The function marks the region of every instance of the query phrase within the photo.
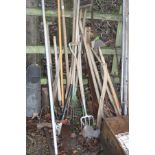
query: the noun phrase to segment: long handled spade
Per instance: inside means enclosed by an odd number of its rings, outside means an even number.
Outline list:
[[[42,0],[42,7],[43,21],[44,33],[45,47],[46,55],[47,71],[48,79],[49,93],[50,103],[51,113],[52,121],[53,133],[54,147],[55,155],[59,154],[58,153],[57,139],[56,134],[56,127],[55,120],[54,109],[53,94],[52,90],[51,75],[50,64],[49,59],[50,55],[49,57],[48,44],[47,27],[45,13],[45,4],[44,0]]]

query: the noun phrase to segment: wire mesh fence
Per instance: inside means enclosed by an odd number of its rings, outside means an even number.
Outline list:
[[[99,37],[103,42],[104,43],[106,43],[106,46],[110,47],[114,47],[115,45],[116,35],[117,31],[117,27],[118,23],[114,21],[106,21],[96,20],[90,21],[92,20],[87,20],[86,25],[87,26],[91,27],[91,30],[94,35],[94,36],[93,40],[95,37]]]
[[[102,13],[119,13],[120,6],[121,4],[121,0],[94,0],[93,6],[93,10],[98,11]]]
[[[57,0],[46,0],[45,3],[45,7],[48,8],[53,9],[57,9]],[[40,0],[38,6],[39,7],[41,8],[41,0]]]
[[[119,13],[119,9],[122,2],[121,0],[93,0],[93,10],[96,11],[100,12],[101,13]],[[47,8],[56,9],[57,9],[57,0],[47,0],[45,1],[45,5]],[[71,10],[73,5],[72,2],[73,4],[73,0],[64,0],[65,8],[67,7],[68,10]],[[81,0],[81,5],[91,4],[92,0]],[[37,7],[41,7],[41,1],[39,1],[39,6]]]

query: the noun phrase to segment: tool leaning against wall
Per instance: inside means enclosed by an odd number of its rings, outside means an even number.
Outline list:
[[[46,21],[45,10],[45,2],[46,1],[42,0],[42,13],[43,19],[44,35],[45,45],[46,59],[47,67],[48,83],[49,93],[50,105],[51,115],[53,131],[53,135],[54,147],[55,155],[59,154],[58,153],[57,139],[56,134],[56,124],[55,122],[54,107],[53,95],[52,86],[51,77],[50,62],[49,48],[48,45],[49,44],[48,41],[47,25]]]

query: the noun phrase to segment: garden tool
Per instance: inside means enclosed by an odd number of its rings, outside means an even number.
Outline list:
[[[120,104],[117,97],[115,90],[113,85],[109,74],[108,69],[104,68],[107,70],[108,78],[108,83],[109,85],[107,87],[107,92],[110,100],[115,110],[116,114],[120,115],[121,114],[120,109],[121,111],[120,106]],[[100,48],[99,47],[100,53],[100,57],[102,58],[99,58],[95,52],[95,51],[92,50],[94,54],[98,60],[98,61],[102,63],[102,64],[106,62],[105,61],[103,55],[102,53],[101,55],[102,52]],[[95,75],[97,75],[97,71],[95,71]],[[99,80],[99,84],[100,86],[100,82]],[[91,53],[90,51],[88,54]],[[90,48],[89,45],[88,48]],[[91,57],[90,55],[89,59]]]
[[[93,82],[94,84],[95,91],[98,102],[99,104],[99,97],[100,99],[99,91],[95,76],[92,65],[90,58],[88,49],[85,35],[84,34],[84,28],[83,28],[81,20],[79,22],[80,32],[81,30],[81,35],[84,45],[86,52],[87,57],[89,66],[90,68],[91,73]]]
[[[53,94],[52,89],[51,76],[50,63],[49,56],[50,58],[48,45],[47,26],[45,14],[45,2],[44,0],[40,1],[42,2],[42,11],[43,19],[44,35],[45,45],[46,57],[47,69],[48,81],[49,93],[50,103],[51,115],[52,123],[53,131],[53,135],[54,147],[55,155],[58,155],[57,138],[56,135],[56,125],[55,120],[54,109]]]
[[[87,56],[90,69],[93,80],[94,85],[96,94],[98,101],[99,104],[101,102],[99,92],[97,83],[95,77],[92,64],[90,53],[89,51],[90,51],[89,47],[91,47],[87,44],[86,39],[86,38],[84,34],[86,34],[82,26],[81,20],[79,23],[81,32],[82,33],[82,37],[86,51]],[[110,89],[111,87],[113,91],[112,92],[114,99],[115,102],[116,100],[115,104],[116,102],[118,106],[119,104],[117,101],[118,101],[116,97],[116,93],[115,95],[113,88],[112,87],[112,82],[110,82]],[[103,96],[102,94],[103,98],[104,97],[105,91],[102,91]],[[109,81],[110,79],[109,78],[109,74],[108,77]],[[118,109],[119,107],[116,108]],[[118,112],[120,113],[119,110]],[[101,123],[97,123],[99,124]],[[99,126],[101,125],[97,125]],[[104,88],[105,90],[105,87]]]
[[[53,94],[54,102],[57,94],[58,88],[58,81],[60,84],[59,80],[61,80],[57,77],[59,77],[60,70],[59,57],[57,60],[56,68],[57,68],[54,79],[53,84],[52,82],[52,87],[54,91]],[[61,93],[60,92],[60,94],[61,94]]]
[[[56,74],[56,78],[58,79],[57,85],[58,93],[58,102],[61,112],[62,112],[61,104],[62,106],[61,94],[60,81],[60,76],[58,71],[58,76]],[[54,35],[53,39],[54,47],[55,60],[55,64],[59,63],[57,55],[57,47],[56,42],[56,38]],[[60,69],[58,68],[57,65],[55,65],[56,67],[56,73],[57,71],[58,70]]]
[[[65,105],[63,109],[63,112],[60,122],[58,122],[56,126],[57,130],[57,135],[60,135],[61,133],[62,125],[63,125],[62,121],[64,120],[66,112],[69,106],[71,98],[72,98],[73,84],[73,75],[75,74],[72,74],[73,72],[76,68],[76,66],[74,67],[75,66],[71,66],[71,71],[70,69],[71,74],[70,72],[70,76],[69,80],[70,78],[70,82],[69,86],[66,91],[65,98]],[[72,64],[75,65],[75,62]],[[69,45],[70,47],[70,42]]]
[[[103,110],[104,106],[103,108],[104,102],[104,100],[107,88],[107,83],[108,77],[107,70],[107,66],[105,62],[101,63],[103,64],[103,68],[104,74],[103,84],[101,94],[99,105],[97,117],[97,126],[100,130],[101,124],[101,119],[104,118],[104,111]],[[100,50],[100,56],[102,54]]]
[[[67,41],[66,26],[66,24],[64,12],[64,0],[61,0],[61,6],[62,20],[63,35],[64,41],[64,49],[65,55],[66,69],[66,73],[67,87],[69,84],[69,67],[68,56]]]
[[[67,109],[69,106],[70,101],[71,97],[71,95],[73,87],[74,86],[70,85],[66,100],[65,101],[65,105],[63,109],[63,112],[60,122],[59,121],[56,125],[57,135],[60,135],[61,133],[62,126],[63,124],[63,120],[64,120]]]
[[[62,40],[61,25],[61,15],[60,4],[60,0],[57,0],[58,10],[58,29],[59,39],[59,43],[60,57],[60,72],[61,86],[61,93],[62,103],[62,107],[64,107],[64,89],[63,74],[63,66],[62,62],[63,64],[62,60],[63,62],[62,53]]]
[[[71,47],[72,46],[68,46],[70,47],[71,54],[72,53],[75,58],[75,61],[76,63],[78,76],[80,88],[82,101],[84,112],[84,117],[83,115],[80,119],[81,124],[81,128],[84,128],[87,124],[87,126],[91,126],[91,124],[94,125],[94,117],[92,115],[88,115],[87,113],[86,106],[86,102],[84,92],[84,90],[82,76],[82,71],[81,56],[81,49],[79,44],[78,48],[79,46],[78,51],[78,59],[76,56]],[[86,127],[86,131],[84,132],[87,132],[88,131]]]
[[[73,26],[72,33],[73,31],[72,35],[73,33],[72,38],[72,44],[74,45],[73,48],[74,52],[77,53],[77,46],[79,38],[79,30],[78,26],[79,14],[79,7],[80,3],[79,0],[74,0],[73,9]],[[77,103],[77,98],[76,94],[77,88],[78,77],[74,75],[76,75],[76,67],[74,57],[72,54],[71,65],[69,73],[69,85],[67,87],[65,96],[65,98],[68,93],[69,87],[71,87],[71,84],[73,88],[72,91],[72,103],[75,104]],[[70,46],[70,43],[69,44]]]
[[[80,122],[81,120],[81,125],[86,126],[84,125],[89,125],[90,127],[91,124],[90,124],[92,120],[92,125],[95,125],[94,124],[94,117],[92,115],[88,115],[87,113],[86,106],[86,102],[84,92],[83,82],[82,77],[82,69],[81,56],[81,52],[79,52],[79,56],[78,60],[79,58],[79,63],[77,64],[78,66],[79,73],[78,74],[79,78],[79,82],[81,86],[80,85],[82,99],[85,116],[81,117]]]
[[[106,71],[108,70],[104,69],[104,76],[103,85],[101,85],[100,79],[99,80],[99,75],[97,74],[98,76],[95,77],[97,77],[97,81],[99,82],[99,87],[101,86],[101,94],[98,102],[99,104],[98,112],[97,117],[97,126],[99,130],[101,125],[101,120],[104,116],[103,106],[104,104],[104,100],[107,88],[107,73]],[[97,69],[96,65],[94,61],[94,58],[92,54],[91,49],[89,45],[87,45],[87,46],[88,59],[90,59],[92,67],[92,70],[94,70],[93,75],[97,73],[98,73]],[[104,64],[104,67],[106,67],[106,64]]]
[[[79,14],[80,0],[76,0],[75,6],[76,10],[75,25],[75,31],[72,32],[76,35],[73,35],[73,37],[74,37],[72,41],[72,45],[74,45],[73,48],[74,53],[78,53],[77,52],[79,37],[79,29],[78,24],[79,18]],[[76,75],[75,77],[76,73],[76,69],[74,69],[75,68],[76,68],[75,62],[74,58],[75,59],[73,55],[72,59],[74,64],[73,67],[73,72],[72,71],[73,77],[72,81],[73,83],[73,92],[72,96],[73,102],[77,103],[76,102],[77,100],[76,93],[77,87],[77,83],[78,79]]]
[[[95,63],[94,56],[93,58],[92,52],[90,46],[90,45],[87,46],[88,52],[88,59],[90,59],[92,67],[92,71],[93,69],[98,83],[99,88],[101,92],[101,94],[99,100],[99,104],[97,124],[98,128],[100,128],[101,122],[101,118],[105,117],[104,116],[103,107],[103,103],[106,91],[107,91],[107,92],[112,103],[114,103],[113,100],[111,93],[107,84],[107,76],[108,78],[107,71],[107,67],[105,62],[101,62],[101,61],[98,57],[97,55],[97,57],[102,64],[104,73],[103,86],[102,86],[101,82],[97,68],[96,64]],[[114,107],[117,114],[119,114],[116,108],[115,109],[115,104]],[[95,82],[94,84],[96,84]],[[101,52],[100,53],[101,55]],[[93,74],[93,71],[92,72]]]
[[[75,30],[76,18],[76,7],[77,1],[75,0],[73,0],[73,18],[71,19],[73,19],[72,34],[72,42],[75,42],[75,35],[76,31],[75,33],[76,28]],[[72,73],[74,72],[75,66],[74,68],[75,64],[73,58],[74,58],[72,55],[71,59],[71,63],[69,71],[69,84],[67,86],[65,97],[67,96],[69,89],[69,88],[71,84]]]
[[[108,69],[104,68],[102,68],[107,70],[108,78],[108,83],[109,85],[107,87],[107,92],[110,100],[114,108],[117,115],[120,115],[121,113],[120,104],[117,97],[115,90],[113,85],[109,74]],[[100,53],[100,55],[102,59],[101,60],[93,50],[93,52],[96,57],[100,63],[101,62],[103,65],[105,62],[103,55],[102,53],[101,55],[102,52],[100,48],[99,47]]]
[[[70,87],[72,86],[73,87],[72,90],[71,95],[72,109],[74,112],[74,109],[77,105],[77,99],[78,101],[76,94],[77,89],[78,77],[76,75],[76,67],[74,57],[73,55],[71,59],[71,64],[69,72],[69,82],[67,86],[66,91],[65,98],[66,98]],[[72,32],[73,30],[72,42],[74,45],[74,50],[76,54],[77,52],[77,48],[79,33],[78,23],[79,15],[79,0],[74,0],[74,3],[73,8],[74,6],[73,13],[73,28]]]
[[[99,96],[100,98],[98,86],[96,80],[95,76],[91,62],[88,50],[87,45],[85,34],[85,29],[84,31],[85,24],[84,26],[85,22],[85,19],[83,19],[83,24],[81,20],[81,15],[79,21],[79,27],[81,32],[81,36],[84,43],[84,46],[86,50],[86,54],[88,59],[88,63],[90,68],[91,73],[94,85],[95,91],[97,97],[98,103],[99,101]],[[81,14],[82,16],[82,8],[80,11],[80,16]],[[84,18],[86,15],[86,8],[85,10]]]
[[[103,107],[104,98],[106,93],[107,87],[107,72],[105,71],[108,71],[104,69],[104,73],[103,86],[101,83],[99,75],[96,64],[95,63],[94,57],[93,57],[91,49],[89,45],[87,46],[88,52],[88,57],[89,55],[88,59],[90,59],[92,67],[92,69],[93,69],[96,76],[100,91],[101,91],[101,94],[99,100],[99,105],[97,119],[97,126],[100,130],[101,120],[104,116]],[[104,64],[104,67],[106,67],[106,64]]]
[[[109,97],[111,103],[117,115],[118,114],[119,114],[115,105],[114,102],[113,98],[108,85],[107,86],[107,93]],[[101,81],[99,77],[99,73],[98,73],[96,64],[94,63],[93,62],[94,66],[94,70],[96,77],[98,81],[98,84],[101,92],[102,86]],[[101,60],[94,50],[92,48],[92,51],[95,56],[100,63],[103,64],[101,61]],[[94,59],[93,61],[95,61]],[[102,78],[104,78],[103,76]],[[102,68],[103,70],[103,67]]]
[[[102,64],[103,64],[101,61],[101,60],[97,54],[96,51],[95,51],[92,49],[90,49],[89,45],[88,47],[90,50],[89,49],[90,58],[92,62],[92,64],[94,71],[97,81],[99,88],[100,92],[102,90],[102,86],[101,81],[98,70],[97,69],[97,65],[96,67],[95,61],[93,55],[94,54],[98,61]],[[109,97],[111,103],[115,110],[116,114],[119,114],[115,105],[114,102],[113,98],[108,85],[107,86],[107,93]],[[101,80],[103,81],[105,79]],[[105,77],[101,77],[103,78]]]
[[[116,94],[116,92],[114,88],[113,84],[111,80],[111,78],[109,74],[108,70],[107,68],[108,79],[108,83],[112,94],[113,98],[117,111],[118,114],[121,115],[121,108],[118,98]],[[105,63],[105,59],[104,58],[102,53],[101,55],[102,52],[100,48],[99,47],[99,51],[102,63]]]

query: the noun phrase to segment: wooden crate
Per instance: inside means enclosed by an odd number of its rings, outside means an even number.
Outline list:
[[[115,135],[117,135],[121,133],[129,132],[129,118],[124,116],[118,116],[120,117],[105,118],[102,125],[101,139],[103,144],[107,151],[105,151],[109,153],[106,154],[106,152],[105,155],[126,155],[126,153],[123,149],[119,141],[118,140]]]

